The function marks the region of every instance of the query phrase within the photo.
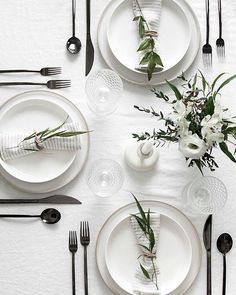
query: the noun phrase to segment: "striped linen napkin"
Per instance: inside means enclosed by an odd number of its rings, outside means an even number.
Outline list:
[[[159,28],[161,17],[162,4],[162,0],[138,0],[137,4],[137,0],[133,0],[133,12],[135,17],[140,16],[140,8],[141,8],[144,18],[146,21],[149,27],[150,31],[153,31],[157,33],[157,36],[153,38],[155,42],[155,46],[154,51],[158,54],[159,54],[158,45],[158,36]],[[147,68],[147,65],[142,65],[138,64],[136,67],[137,70],[144,71],[146,72]],[[162,66],[158,65],[157,65],[154,71],[155,72],[159,72],[164,69],[163,68]],[[143,57],[143,53],[139,53],[139,63]]]
[[[24,138],[30,135],[28,134],[0,134],[0,156],[3,161],[5,161],[25,156],[35,152],[28,149],[38,149],[35,142],[35,138],[22,142]],[[71,137],[56,137],[50,138],[45,141],[41,144],[41,150],[46,152],[55,150],[74,151],[78,150],[81,148],[80,144],[80,140],[79,136],[75,136]],[[75,122],[73,123],[66,123],[57,131],[80,131],[79,124]]]
[[[141,254],[139,259],[139,263],[147,270],[151,277],[153,273],[154,275],[153,268],[153,263],[156,270],[157,282],[157,287],[155,283],[145,277],[141,268],[140,265],[137,268],[136,272],[134,276],[133,285],[133,290],[134,294],[143,295],[160,295],[161,293],[159,288],[160,284],[160,272],[159,268],[157,264],[157,259],[151,259],[148,251],[144,248],[140,246]],[[130,222],[136,238],[138,245],[143,245],[147,247],[149,246],[149,241],[144,234],[142,230],[134,217],[130,217]],[[154,233],[156,243],[152,252],[156,253],[157,249],[157,243],[159,238],[160,228],[160,214],[155,213],[150,216],[150,224],[152,229]]]

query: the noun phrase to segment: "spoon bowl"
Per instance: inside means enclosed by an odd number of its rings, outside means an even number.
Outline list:
[[[220,253],[222,253],[223,257],[223,282],[222,291],[222,295],[225,295],[226,293],[226,255],[232,248],[233,244],[233,240],[231,236],[227,233],[222,233],[217,240],[217,247]]]
[[[49,224],[53,224],[57,223],[61,219],[61,215],[59,211],[53,208],[50,208],[46,209],[41,213],[40,217],[44,223]]]
[[[72,54],[76,54],[80,51],[82,46],[81,41],[76,37],[74,36],[70,38],[67,42],[66,46],[68,51]]]

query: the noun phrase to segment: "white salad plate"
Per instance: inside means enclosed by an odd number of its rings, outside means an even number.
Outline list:
[[[184,57],[190,45],[191,37],[191,32],[190,23],[184,11],[178,3],[172,0],[164,0],[162,6],[161,18],[158,41],[158,49],[164,65],[163,73],[177,65]],[[108,38],[108,43],[113,54],[122,65],[132,71],[135,71],[144,75],[146,74],[135,69],[139,62],[139,54],[136,53],[140,43],[140,39],[137,33],[137,23],[133,21],[132,0],[125,0],[115,8],[108,24],[107,34]],[[158,73],[154,73],[154,75],[158,75]]]
[[[34,153],[17,159],[13,159],[5,162],[0,159],[0,171],[5,178],[15,186],[25,191],[37,193],[42,193],[51,191],[60,188],[72,180],[81,170],[87,158],[89,143],[89,136],[86,134],[80,136],[81,148],[78,152],[63,151],[41,152]],[[83,116],[79,110],[74,104],[64,97],[55,93],[48,91],[28,91],[15,96],[9,100],[0,107],[0,133],[30,134],[36,131],[40,131],[46,128],[54,128],[64,122],[68,116],[68,122],[79,122],[80,130],[88,130],[87,124]]]
[[[187,28],[190,28],[190,44],[188,41],[188,33],[186,36],[187,43],[185,49],[180,50],[183,54],[179,54],[179,61],[177,64],[173,65],[176,61],[176,57],[174,62],[170,56],[170,68],[161,72],[153,74],[152,80],[148,81],[147,76],[141,72],[129,69],[134,63],[137,53],[135,48],[131,64],[126,64],[129,62],[124,59],[124,55],[116,57],[117,51],[115,42],[110,41],[110,30],[118,30],[114,15],[121,14],[119,12],[122,7],[129,4],[130,6],[129,12],[124,12],[124,15],[128,14],[132,16],[132,0],[113,0],[106,7],[100,19],[98,30],[98,43],[101,54],[108,66],[119,74],[124,79],[136,84],[143,85],[160,85],[166,83],[166,79],[170,81],[176,79],[177,76],[189,69],[189,68],[193,63],[199,51],[201,40],[200,27],[196,16],[189,4],[184,0],[163,0],[163,7],[170,7],[165,9],[168,16],[168,11],[173,13],[173,7],[178,6],[177,13],[184,14],[185,16],[183,21],[179,23],[180,28],[187,19]],[[120,25],[120,35],[125,34],[126,29],[121,22]],[[130,20],[129,30],[134,29],[135,25],[130,18],[126,22]],[[130,36],[135,42],[132,43],[133,48],[137,45],[137,41],[134,36]],[[179,32],[170,25],[177,37]],[[176,16],[176,21],[177,23],[181,16]],[[112,29],[108,28],[111,23],[114,28]],[[122,50],[123,53],[128,45],[124,44],[125,49]],[[126,52],[131,52],[130,47]],[[162,18],[161,22],[166,22]],[[112,20],[112,19],[114,19],[114,25]],[[119,47],[123,45],[120,43]],[[186,53],[184,52],[187,47]],[[137,37],[137,31],[136,33],[136,39]],[[114,39],[117,36],[113,36]],[[182,46],[178,44],[177,46]]]
[[[187,217],[176,208],[164,203],[155,201],[143,201],[142,205],[145,210],[151,209],[151,211],[161,214],[161,225],[157,251],[157,262],[160,269],[160,287],[162,295],[178,295],[183,294],[189,289],[196,277],[199,271],[201,262],[201,244],[197,233],[194,227]],[[103,226],[99,234],[97,242],[96,251],[97,266],[104,281],[107,285],[115,294],[122,295],[133,295],[132,284],[135,272],[139,264],[137,259],[140,254],[140,250],[135,239],[135,237],[129,222],[130,214],[137,213],[137,208],[135,202],[118,210],[110,216]]]

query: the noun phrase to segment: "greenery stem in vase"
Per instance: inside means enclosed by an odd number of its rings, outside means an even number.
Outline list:
[[[150,30],[150,28],[144,16],[138,0],[134,0],[137,4],[138,9],[140,13],[140,15],[134,17],[133,21],[136,21],[138,24],[138,28],[139,36],[142,40],[137,50],[138,52],[142,52],[144,54],[143,55],[140,61],[140,65],[146,65],[147,67],[147,72],[149,82],[152,78],[153,72],[154,72],[156,67],[159,66],[163,68],[163,64],[160,56],[155,51],[155,39],[157,36],[157,32]]]
[[[236,117],[231,115],[228,108],[223,107],[221,102],[223,98],[220,93],[221,90],[236,78],[236,74],[221,82],[220,81],[226,73],[222,73],[215,78],[212,83],[208,82],[200,70],[190,80],[186,79],[184,73],[178,78],[182,81],[181,90],[175,85],[167,81],[167,83],[174,96],[173,100],[166,94],[161,91],[154,89],[152,91],[158,99],[162,99],[172,107],[172,112],[165,116],[162,111],[157,111],[151,107],[149,108],[134,106],[137,110],[149,114],[154,117],[163,122],[164,127],[158,129],[154,128],[152,132],[144,132],[141,134],[133,134],[133,137],[140,141],[153,139],[156,146],[163,146],[166,142],[179,143],[179,149],[186,159],[189,167],[196,165],[203,175],[203,168],[207,167],[212,171],[219,167],[212,153],[215,148],[219,148],[229,159],[236,163],[235,155],[236,149]],[[229,150],[232,145],[233,151]]]

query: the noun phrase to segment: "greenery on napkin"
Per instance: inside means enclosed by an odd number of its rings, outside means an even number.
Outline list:
[[[63,126],[67,123],[68,117],[67,117],[65,121],[60,125],[52,129],[48,128],[39,132],[35,132],[26,137],[19,143],[17,147],[12,147],[8,149],[21,148],[21,146],[23,150],[35,152],[41,151],[43,148],[43,142],[56,137],[67,138],[81,135],[90,132],[88,131],[69,131],[65,129],[63,131]],[[22,143],[29,141],[31,146],[32,144],[32,148],[26,148],[22,147]]]
[[[212,171],[219,167],[212,153],[214,149],[218,147],[226,156],[236,163],[235,155],[236,151],[236,117],[231,115],[228,108],[223,107],[221,103],[222,99],[220,92],[223,87],[227,86],[230,82],[236,78],[236,74],[221,82],[219,81],[226,73],[222,73],[215,78],[212,83],[208,82],[200,70],[191,79],[187,80],[184,74],[178,78],[182,81],[181,90],[171,83],[166,81],[174,96],[173,100],[166,94],[155,89],[152,90],[157,98],[161,98],[172,107],[172,112],[166,116],[160,111],[155,111],[154,108],[147,108],[134,106],[137,110],[147,113],[163,122],[164,128],[158,129],[154,128],[152,133],[146,132],[139,134],[133,134],[133,137],[140,141],[153,139],[156,146],[162,146],[167,142],[179,143],[179,149],[186,159],[189,167],[196,165],[203,174],[203,167],[208,167]],[[231,153],[229,146],[234,147]]]
[[[148,246],[140,244],[138,245],[142,248],[147,252],[149,257],[151,260],[152,264],[152,268],[151,272],[146,270],[144,266],[140,263],[140,267],[142,271],[142,272],[147,279],[154,283],[157,289],[158,290],[159,290],[157,282],[157,269],[156,271],[154,260],[156,259],[155,246],[156,242],[155,240],[155,236],[153,230],[151,226],[151,219],[150,217],[152,213],[150,209],[148,209],[148,212],[145,212],[137,198],[133,195],[134,198],[139,212],[138,214],[131,214],[132,217],[134,217],[143,233],[149,241]]]
[[[163,64],[160,56],[154,51],[155,47],[155,39],[151,36],[149,36],[145,37],[145,32],[150,30],[149,26],[143,15],[142,10],[138,2],[138,0],[136,0],[136,2],[140,12],[139,16],[134,17],[133,21],[136,21],[138,24],[138,28],[139,36],[142,40],[137,51],[139,52],[143,52],[143,56],[140,62],[140,65],[147,65],[147,68],[148,80],[151,80],[154,71],[156,66],[160,66],[163,67]]]

